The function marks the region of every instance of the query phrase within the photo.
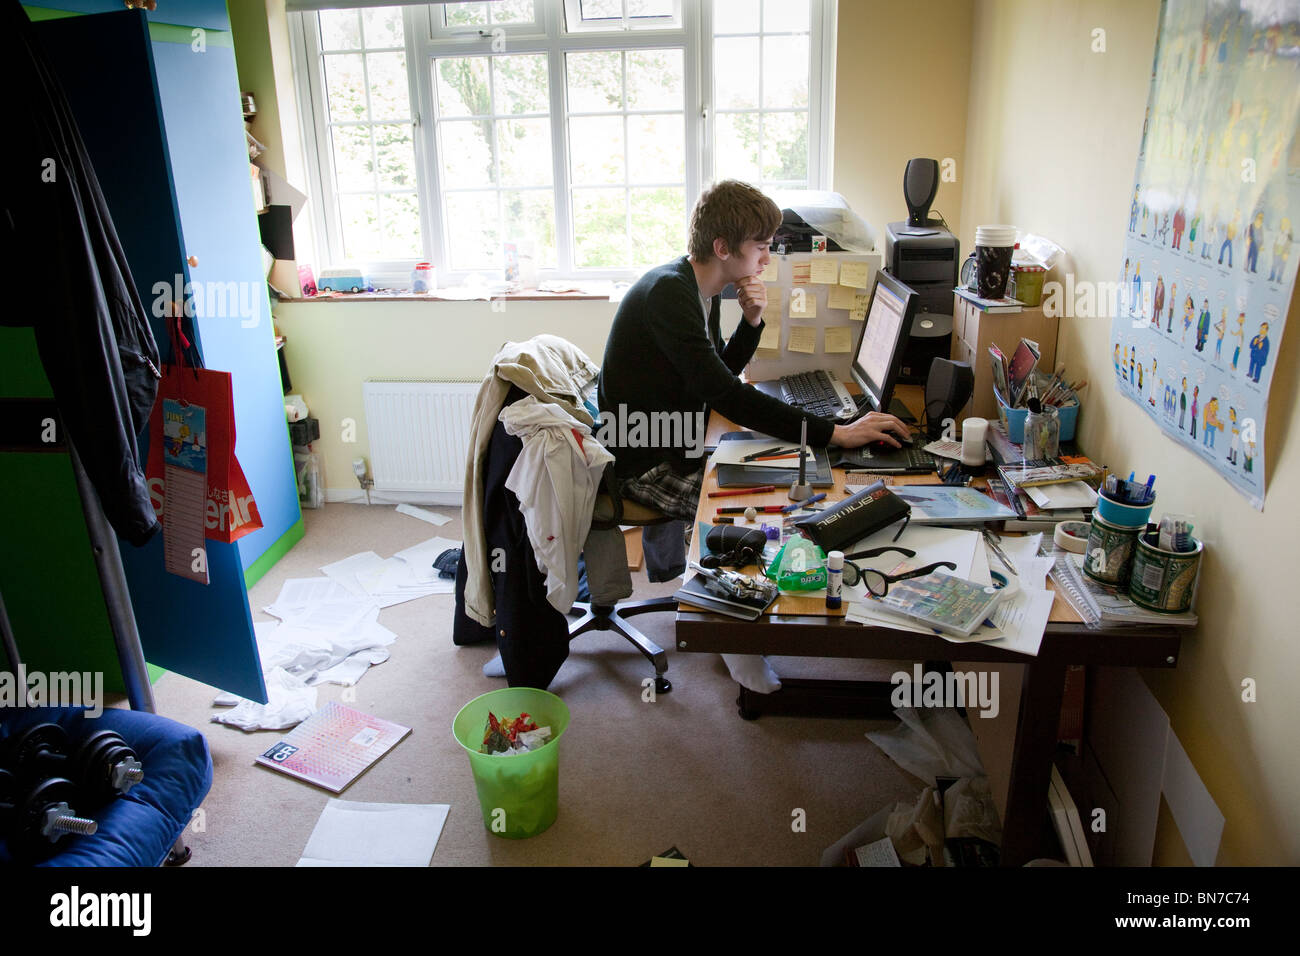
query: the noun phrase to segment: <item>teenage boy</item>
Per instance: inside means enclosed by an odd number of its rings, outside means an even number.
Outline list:
[[[599,384],[599,405],[603,417],[670,413],[684,422],[677,434],[691,434],[685,424],[713,408],[741,427],[768,434],[784,442],[799,442],[801,421],[807,416],[809,444],[855,448],[876,440],[898,449],[909,432],[895,416],[872,411],[849,426],[808,415],[740,381],[738,376],[753,355],[762,334],[766,287],[759,276],[769,261],[769,246],[782,217],[778,207],[755,187],[729,179],[704,190],[694,208],[690,220],[689,255],[648,271],[624,294],[607,341]],[[696,447],[634,447],[630,441],[626,447],[611,445],[622,494],[686,522],[694,519],[701,490],[704,463]],[[720,292],[734,283],[743,318],[725,345],[720,334]]]

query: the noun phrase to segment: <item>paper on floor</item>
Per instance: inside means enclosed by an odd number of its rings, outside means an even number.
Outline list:
[[[396,512],[414,517],[440,527],[448,523],[451,519],[443,515],[407,504],[399,504],[396,508]]]
[[[328,801],[296,866],[429,866],[450,809],[448,804],[423,805],[360,803],[333,798]]]

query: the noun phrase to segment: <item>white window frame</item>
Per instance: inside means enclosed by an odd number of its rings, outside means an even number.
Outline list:
[[[569,169],[567,91],[564,79],[564,53],[676,47],[684,48],[685,207],[689,212],[705,183],[713,181],[713,90],[701,77],[711,76],[713,35],[711,0],[679,0],[681,25],[670,29],[565,30],[565,6],[578,0],[537,0],[540,17],[534,24],[503,24],[498,28],[443,28],[436,5],[410,5],[403,10],[424,256],[370,264],[375,285],[405,285],[414,262],[429,261],[436,267],[439,285],[459,285],[471,270],[450,272],[437,153],[432,61],[439,56],[545,53],[548,59],[557,268],[539,270],[539,279],[634,279],[640,269],[577,269],[574,265],[575,247]],[[327,113],[317,16],[309,12],[289,14],[290,35],[311,195],[321,201],[310,203],[320,268],[344,264]],[[811,0],[809,103],[809,189],[831,189],[831,173],[836,0]],[[492,48],[504,35],[507,50]]]

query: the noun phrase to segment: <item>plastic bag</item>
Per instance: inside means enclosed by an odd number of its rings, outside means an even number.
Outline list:
[[[799,534],[790,536],[766,571],[768,577],[776,582],[781,591],[813,591],[825,589],[827,582],[826,555],[816,544]]]

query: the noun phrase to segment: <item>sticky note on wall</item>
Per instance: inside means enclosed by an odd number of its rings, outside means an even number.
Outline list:
[[[815,294],[810,290],[802,288],[791,289],[789,307],[791,317],[806,318],[812,318],[817,316],[817,302]]]
[[[841,267],[839,279],[839,284],[848,287],[865,288],[868,284],[869,262],[844,262]]]
[[[777,260],[771,259],[759,277],[765,282],[774,283],[778,281],[779,271],[778,273],[779,266]]]
[[[781,328],[781,322],[779,318],[769,320],[765,318],[764,325],[757,349],[780,350]]]
[[[828,354],[841,353],[849,353],[852,349],[852,341],[854,329],[847,326],[834,326],[825,328],[824,352]]]
[[[834,309],[852,310],[855,306],[855,293],[853,288],[839,284],[830,286],[828,294],[828,307]]]
[[[811,283],[811,263],[807,261],[798,262],[792,263],[792,284],[796,285],[807,284]]]
[[[810,281],[814,284],[834,284],[838,282],[839,276],[839,261],[833,258],[823,257],[814,257],[810,262]]]
[[[787,349],[792,352],[815,354],[817,343],[817,328],[808,326],[792,326],[787,344]]]

